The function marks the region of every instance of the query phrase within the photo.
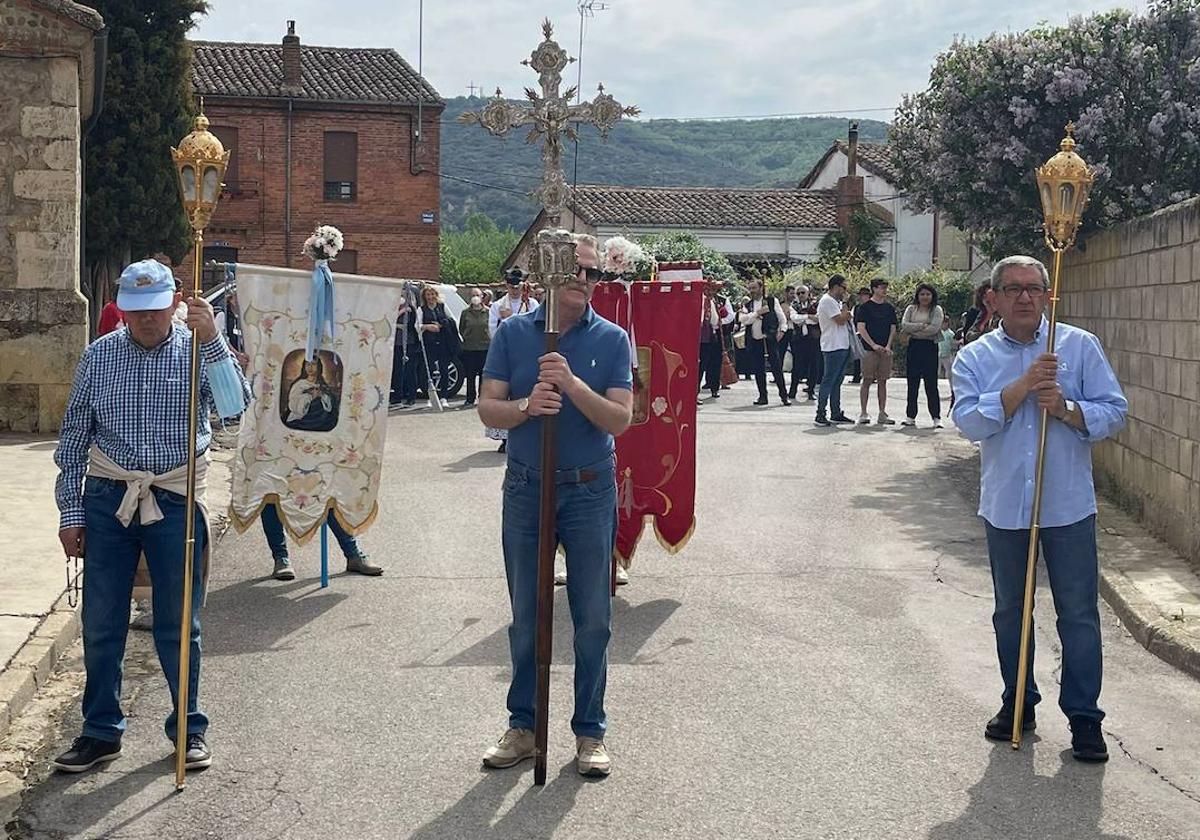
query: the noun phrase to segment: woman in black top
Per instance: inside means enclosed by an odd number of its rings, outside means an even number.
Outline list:
[[[439,293],[435,287],[427,286],[422,290],[421,303],[417,316],[417,329],[421,336],[428,368],[427,374],[432,378],[443,408],[448,406],[450,378],[449,373],[450,354],[449,349],[449,332],[452,326]],[[434,399],[434,394],[430,394],[430,399]]]

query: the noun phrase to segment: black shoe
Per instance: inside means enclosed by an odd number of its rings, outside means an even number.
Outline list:
[[[765,398],[761,398],[754,401],[753,406],[764,406],[768,404],[768,400]]]
[[[781,404],[784,406],[790,406],[791,402],[789,398],[785,396],[781,396]]]
[[[813,391],[806,391],[805,394],[806,401],[813,401],[815,398]]]
[[[838,424],[845,424],[850,423],[851,425],[854,421],[843,413],[831,416],[832,422]]]
[[[850,384],[859,384],[861,383],[861,379],[859,378],[853,378],[850,380]]]
[[[185,759],[185,770],[205,769],[212,765],[212,753],[206,743],[204,736],[199,734],[189,734],[187,737]]]
[[[985,737],[991,740],[1009,742],[1012,737],[1014,711],[1012,707],[1005,705],[987,724],[985,728]],[[1036,728],[1036,715],[1034,707],[1027,705],[1023,713],[1022,728],[1023,733],[1033,732]]]
[[[1100,763],[1108,761],[1108,753],[1100,722],[1083,716],[1075,716],[1070,719],[1070,728],[1072,732],[1072,754],[1076,760],[1089,763]]]
[[[824,414],[817,414],[814,421],[816,425],[823,426],[828,426],[832,425]]]
[[[506,453],[507,445],[507,441],[502,441],[499,446],[497,451],[500,453]]]
[[[717,399],[721,396],[720,395],[719,391],[713,391],[711,395],[713,399]]]
[[[475,406],[475,400],[471,399],[472,400],[467,400],[462,404],[461,408],[466,409]]]
[[[788,391],[788,398],[791,400],[795,400],[797,397],[797,391],[795,389]]]
[[[114,741],[107,741],[86,736],[80,736],[73,741],[71,748],[57,757],[52,763],[56,770],[71,773],[81,773],[96,765],[114,760],[120,756],[122,752],[120,740]]]

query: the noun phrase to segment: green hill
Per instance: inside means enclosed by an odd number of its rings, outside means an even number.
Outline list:
[[[796,185],[834,140],[846,137],[847,119],[831,117],[783,119],[710,121],[642,120],[620,122],[605,142],[594,129],[584,128],[581,134],[578,165],[580,183],[624,184],[634,186],[718,186],[775,187]],[[501,226],[524,230],[536,213],[536,204],[525,196],[540,179],[539,147],[525,144],[525,131],[515,131],[505,140],[494,138],[478,125],[461,125],[455,121],[463,111],[482,109],[486,99],[460,97],[448,100],[441,128],[442,226],[458,230],[469,213],[484,212]],[[864,141],[881,141],[886,137],[887,123],[860,119],[860,135]],[[564,154],[564,166],[569,181],[574,179],[575,151],[569,144]]]

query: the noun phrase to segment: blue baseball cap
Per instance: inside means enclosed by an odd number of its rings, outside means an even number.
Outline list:
[[[153,259],[147,259],[132,264],[125,268],[118,281],[117,307],[124,311],[143,311],[168,309],[173,306],[176,289],[175,279],[170,269],[162,263]]]

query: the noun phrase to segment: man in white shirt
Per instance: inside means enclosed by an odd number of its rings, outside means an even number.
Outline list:
[[[779,392],[780,400],[784,406],[790,405],[779,355],[779,342],[790,322],[777,298],[765,294],[762,280],[750,280],[749,289],[750,297],[739,316],[739,323],[746,328],[746,349],[756,381],[759,396],[753,405],[764,406],[768,404],[766,384],[766,369],[769,365]]]
[[[849,423],[854,422],[842,412],[840,390],[849,356],[850,329],[847,325],[853,315],[845,303],[847,292],[846,278],[835,274],[829,280],[827,292],[821,298],[817,308],[817,316],[821,332],[820,339],[824,363],[824,370],[819,392],[816,419],[816,425],[829,426],[833,423]],[[826,417],[826,405],[831,413]]]
[[[539,303],[530,295],[523,293],[523,283],[524,275],[521,269],[514,267],[505,274],[505,279],[508,286],[508,294],[500,297],[492,303],[489,312],[489,334],[494,336],[501,323],[507,318],[517,314],[523,314],[534,311],[539,307]]]

